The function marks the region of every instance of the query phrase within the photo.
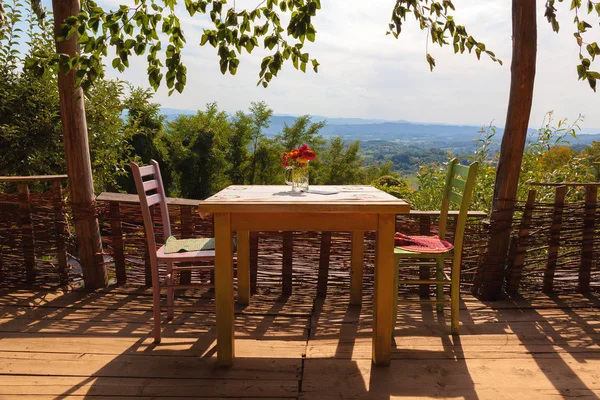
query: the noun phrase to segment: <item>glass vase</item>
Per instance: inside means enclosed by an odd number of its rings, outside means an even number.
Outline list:
[[[294,162],[287,166],[285,172],[285,180],[286,184],[292,186],[292,192],[305,192],[309,190],[309,172],[308,161],[302,163]]]

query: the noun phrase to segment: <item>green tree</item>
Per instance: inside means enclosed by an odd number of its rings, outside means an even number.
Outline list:
[[[355,141],[346,146],[341,136],[338,136],[330,140],[329,146],[325,150],[322,156],[323,165],[323,171],[320,184],[330,184],[334,185],[341,184],[356,184],[361,182],[363,177],[363,160],[360,154],[360,141]]]
[[[249,181],[250,184],[255,184],[255,177],[258,163],[257,152],[265,136],[263,131],[269,127],[273,111],[264,101],[259,102],[252,102],[249,109],[251,122],[252,132],[251,138],[252,146],[252,157]]]
[[[309,115],[305,115],[296,118],[291,126],[288,126],[285,122],[281,133],[275,136],[275,140],[287,151],[299,147],[303,144],[308,144],[310,148],[318,152],[325,143],[325,141],[319,131],[326,126],[326,122],[324,121],[313,123]]]
[[[232,132],[228,139],[228,145],[226,153],[226,159],[228,166],[227,173],[232,184],[240,185],[245,183],[245,179],[248,174],[249,164],[249,153],[248,149],[252,141],[252,137],[253,131],[251,118],[243,113],[242,111],[238,111],[233,118],[231,124],[231,128]]]

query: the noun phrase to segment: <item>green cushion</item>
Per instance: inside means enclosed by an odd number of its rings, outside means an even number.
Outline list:
[[[214,238],[204,238],[182,239],[178,239],[170,235],[165,244],[165,254],[175,253],[180,252],[187,252],[205,250],[214,250]]]

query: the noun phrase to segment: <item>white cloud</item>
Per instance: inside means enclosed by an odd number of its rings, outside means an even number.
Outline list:
[[[464,124],[486,124],[493,120],[499,125],[504,124],[510,81],[511,33],[511,3],[506,0],[492,0],[480,1],[456,0],[456,20],[505,62],[502,67],[484,57],[478,62],[473,54],[454,55],[451,48],[442,48],[429,44],[429,50],[436,59],[437,68],[431,73],[425,60],[426,33],[421,32],[410,16],[399,40],[385,34],[394,0],[322,1],[323,8],[313,22],[317,29],[317,41],[305,47],[321,64],[319,73],[308,72],[304,74],[287,65],[267,89],[256,87],[260,62],[265,53],[260,51],[242,57],[237,76],[221,75],[215,48],[198,46],[205,23],[200,16],[181,19],[187,40],[185,61],[188,68],[187,87],[183,94],[168,97],[165,88],[157,93],[156,100],[166,107],[197,109],[215,100],[228,112],[247,108],[251,101],[264,100],[278,113],[299,115],[308,113],[333,117],[356,117]],[[538,127],[546,111],[554,109],[556,118],[567,117],[574,120],[580,112],[586,116],[583,126],[600,128],[600,93],[594,93],[585,82],[577,80],[578,49],[573,37],[573,14],[564,3],[558,6],[562,33],[554,34],[543,16],[545,0],[538,0],[538,61],[531,126]],[[133,67],[120,77],[146,87],[144,57],[133,62]],[[237,0],[237,8],[253,5],[259,1]],[[599,36],[596,22],[590,36]]]

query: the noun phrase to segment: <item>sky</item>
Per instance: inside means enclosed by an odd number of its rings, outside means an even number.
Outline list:
[[[511,42],[511,2],[507,0],[487,0],[483,1],[455,0],[455,20],[466,27],[470,35],[482,42],[504,62],[503,67],[483,56],[479,62],[473,54],[454,54],[451,48],[426,43],[426,33],[419,30],[413,19],[409,18],[399,39],[385,34],[395,0],[322,0],[322,8],[313,20],[317,33],[315,44],[307,42],[304,49],[321,64],[317,74],[307,67],[307,74],[295,70],[290,62],[266,89],[256,86],[261,61],[266,52],[259,50],[241,56],[241,63],[235,76],[220,74],[217,52],[212,46],[199,47],[203,27],[210,27],[204,16],[182,17],[182,25],[187,42],[183,60],[188,69],[186,91],[168,96],[166,88],[159,89],[154,100],[165,107],[197,110],[204,108],[205,104],[216,101],[221,109],[231,112],[247,109],[251,101],[265,101],[278,114],[300,115],[307,114],[335,117],[348,117],[448,124],[486,125],[491,122],[500,127],[504,125],[510,82]],[[573,35],[573,12],[569,10],[570,1],[557,5],[561,29],[559,34],[554,33],[543,15],[545,0],[538,0],[538,52],[536,82],[530,124],[534,128],[541,126],[546,111],[554,111],[554,120],[566,118],[573,122],[581,113],[584,117],[582,128],[600,128],[600,91],[594,94],[586,81],[579,81],[576,72],[579,50]],[[107,74],[147,88],[145,56],[131,62],[132,67],[123,74],[109,69]],[[590,41],[600,39],[599,18],[591,16],[594,28],[588,34]],[[425,58],[427,47],[436,60],[437,67],[431,73]],[[255,7],[259,0],[237,0],[237,7]],[[113,7],[128,0],[100,0],[102,6]],[[600,60],[596,60],[596,70],[600,70]]]

